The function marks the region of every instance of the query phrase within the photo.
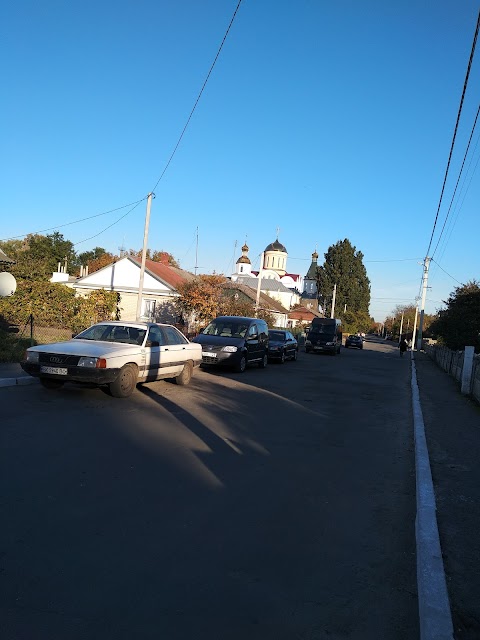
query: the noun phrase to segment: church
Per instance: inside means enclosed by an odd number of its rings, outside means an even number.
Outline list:
[[[231,276],[231,280],[248,286],[256,290],[258,286],[258,280],[260,277],[260,290],[276,300],[289,310],[298,305],[302,305],[315,312],[322,311],[318,308],[316,275],[318,255],[316,251],[312,254],[312,262],[305,276],[287,272],[287,265],[288,251],[281,242],[277,239],[266,247],[263,253],[263,264],[260,271],[252,271],[251,261],[248,255],[249,248],[246,243],[242,247],[242,254],[236,262],[235,272]]]

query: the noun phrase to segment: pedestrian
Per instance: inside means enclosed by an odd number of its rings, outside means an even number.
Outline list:
[[[399,348],[400,350],[400,355],[402,358],[407,349],[408,348],[408,344],[405,338],[406,337],[403,337],[400,342]]]

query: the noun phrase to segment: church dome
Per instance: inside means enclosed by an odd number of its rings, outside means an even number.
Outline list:
[[[242,247],[242,249],[241,247],[242,252],[248,252],[249,250],[249,248],[247,244],[245,243]]]
[[[244,263],[245,264],[251,264],[251,262],[249,258],[245,255],[240,256],[236,262],[236,264]]]
[[[265,248],[265,252],[274,251],[282,252],[284,253],[288,253],[285,247],[277,239],[272,243],[271,243]]]

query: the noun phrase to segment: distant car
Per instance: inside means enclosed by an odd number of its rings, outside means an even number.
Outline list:
[[[345,344],[345,348],[353,347],[361,349],[363,349],[363,339],[361,336],[355,335],[349,335],[346,339]]]
[[[283,364],[288,359],[297,360],[298,354],[298,342],[291,332],[286,330],[269,330],[268,360],[277,360]]]
[[[20,363],[24,371],[40,379],[41,384],[48,389],[58,389],[67,382],[88,383],[107,387],[113,397],[122,398],[130,396],[138,383],[166,379],[174,379],[178,385],[189,384],[194,368],[200,365],[202,356],[201,346],[190,342],[183,334],[172,325],[140,322],[106,321],[95,324],[68,341],[27,348],[25,360]]]
[[[192,340],[202,346],[202,366],[229,367],[240,373],[244,372],[248,364],[256,363],[261,368],[266,368],[268,361],[268,346],[269,342],[268,327],[263,319],[238,316],[218,316]]]

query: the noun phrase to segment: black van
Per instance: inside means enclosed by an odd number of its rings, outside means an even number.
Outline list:
[[[339,354],[342,344],[342,325],[340,319],[324,318],[314,318],[307,335],[305,343],[305,350],[307,353],[311,351],[316,352],[326,352],[334,355]]]
[[[258,363],[260,368],[266,368],[268,360],[268,344],[269,338],[268,327],[265,321],[260,319],[237,316],[219,316],[209,323],[207,327],[196,337],[191,341],[202,344],[202,365],[223,366],[228,366],[239,372],[243,372],[249,363]]]

